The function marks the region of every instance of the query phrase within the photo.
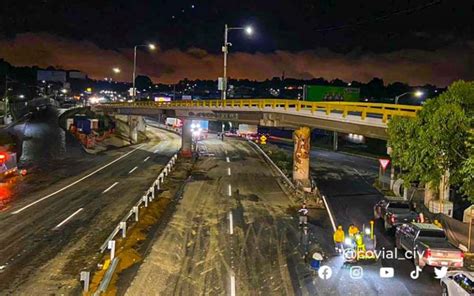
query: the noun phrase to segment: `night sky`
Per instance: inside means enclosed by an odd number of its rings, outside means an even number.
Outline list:
[[[179,0],[157,1],[124,0],[110,1],[21,1],[3,0],[0,10],[0,57],[14,64],[77,68],[96,78],[107,76],[111,66],[121,66],[125,72],[118,79],[127,81],[132,46],[152,40],[160,45],[160,50],[154,53],[142,52],[140,70],[157,81],[170,82],[187,77],[192,78],[215,79],[220,73],[220,48],[223,42],[223,27],[226,22],[232,26],[252,25],[256,33],[250,38],[241,32],[233,31],[230,36],[234,55],[230,57],[230,75],[238,78],[263,79],[281,75],[283,71],[290,77],[309,78],[322,76],[328,79],[339,77],[348,80],[368,80],[374,76],[380,76],[387,81],[402,80],[412,83],[430,83],[445,84],[460,78],[469,80],[474,78],[474,2],[466,0],[447,1],[415,0],[306,1],[302,0],[284,1],[280,0],[246,1],[183,1]],[[251,65],[257,66],[253,72]]]

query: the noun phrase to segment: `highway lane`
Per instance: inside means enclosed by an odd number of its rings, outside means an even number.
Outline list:
[[[129,147],[112,152],[114,156],[77,176],[68,177],[58,181],[54,180],[51,185],[43,189],[15,200],[14,204],[4,212],[0,212],[0,266],[4,266],[0,274],[0,294],[30,293],[36,291],[55,293],[60,292],[70,293],[72,289],[77,288],[77,278],[80,270],[93,268],[98,248],[119,220],[148,188],[154,180],[163,166],[178,149],[180,145],[180,136],[148,127],[151,137],[150,142],[133,147]],[[91,177],[83,178],[92,173]]]
[[[310,153],[311,161],[311,172],[320,190],[326,197],[329,205],[337,224],[341,224],[346,231],[351,223],[359,226],[368,225],[373,216],[373,205],[384,196],[372,186],[378,176],[378,161],[371,158],[313,148]],[[410,279],[410,274],[414,269],[413,263],[408,260],[384,259],[374,264],[363,265],[364,273],[363,279],[353,280],[350,276],[350,266],[346,265],[339,256],[332,256],[328,262],[337,274],[329,281],[314,280],[307,278],[304,284],[309,288],[318,286],[319,295],[343,295],[349,293],[357,295],[436,295],[441,293],[439,281],[434,279],[433,275],[423,271],[417,280]],[[374,228],[377,241],[377,249],[394,250],[394,241],[393,234],[385,232],[379,220]],[[392,267],[395,271],[395,277],[390,279],[380,279],[379,274],[380,267]],[[328,239],[325,244],[334,245],[331,241],[332,229],[321,229],[321,233]],[[273,142],[291,154],[293,147],[286,143]],[[398,256],[403,258],[402,253]]]
[[[298,251],[298,242],[294,234],[298,232],[296,221],[288,211],[295,206],[278,184],[277,177],[269,167],[246,142],[227,139],[223,142],[214,138],[202,141],[202,148],[215,156],[202,158],[196,163],[191,179],[186,185],[183,197],[172,218],[163,232],[155,241],[149,254],[141,265],[126,295],[199,295],[203,294],[218,295],[294,295],[299,288],[298,281],[292,273],[294,262],[287,259],[293,257],[301,262],[301,255]]]
[[[365,224],[367,226],[373,217],[373,205],[384,196],[372,186],[378,175],[378,165],[377,160],[326,151],[312,150],[311,159],[312,172],[322,193],[326,196],[330,207],[335,217],[336,223],[341,224],[345,230],[352,223],[361,227]],[[341,283],[340,292],[355,289],[366,295],[436,295],[441,293],[439,281],[434,279],[434,275],[423,272],[417,280],[410,279],[410,274],[414,269],[413,263],[408,260],[385,259],[373,264],[363,265],[364,271],[364,279],[355,281],[343,276]],[[393,234],[384,233],[381,223],[376,223],[375,232],[377,240],[378,249],[394,250],[394,243]],[[379,274],[379,267],[392,267],[395,271],[395,277],[390,279],[380,279]],[[331,261],[336,268],[344,268],[340,259],[336,258]],[[399,257],[403,258],[401,253]]]

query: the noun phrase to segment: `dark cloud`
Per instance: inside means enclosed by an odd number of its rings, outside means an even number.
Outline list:
[[[229,55],[229,74],[234,78],[245,78],[259,80],[280,76],[284,71],[286,77],[303,78],[323,77],[329,80],[339,78],[348,81],[356,80],[366,82],[375,77],[381,77],[387,82],[401,81],[416,85],[430,83],[444,86],[458,79],[472,80],[474,76],[474,40],[432,51],[408,49],[384,53],[365,53],[356,50],[347,54],[336,53],[324,48],[294,52],[279,50],[269,53],[254,53],[234,52]],[[113,75],[111,69],[116,66],[121,67],[122,73],[116,79],[124,81],[130,81],[132,66],[132,49],[113,50],[103,49],[91,42],[66,39],[47,34],[26,33],[17,35],[15,39],[0,40],[0,57],[15,65],[24,66],[37,65],[41,67],[58,66],[67,69],[78,69],[87,73],[90,77],[100,79]],[[185,51],[177,49],[160,49],[156,52],[140,51],[138,57],[139,73],[149,75],[155,82],[172,83],[184,78],[193,79],[216,79],[222,72],[222,56],[197,48],[191,48]]]

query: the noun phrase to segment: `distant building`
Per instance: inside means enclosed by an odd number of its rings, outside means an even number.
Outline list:
[[[52,70],[37,70],[37,81],[55,82],[59,82],[64,83],[67,81],[67,75],[66,71]]]
[[[64,83],[71,80],[85,80],[88,78],[86,74],[80,71],[76,70],[65,71],[63,70],[37,70],[37,81],[54,82],[59,82]]]
[[[84,80],[88,78],[86,74],[80,71],[74,70],[70,70],[72,71],[68,71],[68,78],[71,79],[79,79]]]

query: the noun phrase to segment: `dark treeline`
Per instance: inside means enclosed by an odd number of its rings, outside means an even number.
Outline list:
[[[316,78],[305,80],[291,78],[276,77],[263,81],[255,81],[247,79],[229,79],[229,85],[235,92],[235,96],[242,95],[260,97],[280,97],[295,98],[302,93],[301,86],[306,85],[321,85],[359,88],[361,97],[373,101],[386,101],[400,94],[422,88],[427,97],[432,97],[440,93],[443,89],[430,84],[417,86],[412,86],[402,82],[386,83],[380,78],[374,78],[366,83],[355,81],[344,81],[337,79],[330,81],[323,78]],[[40,68],[36,66],[28,67],[15,67],[0,58],[0,97],[5,93],[5,86],[9,85],[11,93],[21,92],[28,96],[35,95],[37,82],[36,73]],[[154,85],[147,76],[137,76],[137,83],[138,91],[157,92],[176,92],[180,94],[195,94],[207,97],[218,96],[217,85],[217,80],[192,80],[184,79],[173,85],[158,83]],[[103,81],[97,81],[88,79],[70,81],[71,90],[76,93],[82,92],[87,87],[91,87],[95,90],[109,89],[124,92],[131,87],[131,83]],[[51,66],[45,70],[60,70]],[[269,92],[269,90],[276,90],[276,92]]]

